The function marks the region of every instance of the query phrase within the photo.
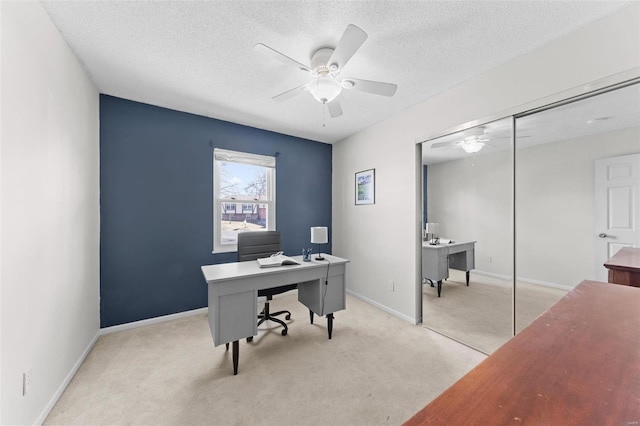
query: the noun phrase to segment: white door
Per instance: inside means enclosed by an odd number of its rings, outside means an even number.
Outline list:
[[[598,270],[597,280],[607,282],[607,270],[602,265],[619,250],[624,247],[640,247],[640,154],[633,154],[596,160],[595,181],[596,223],[596,251]]]

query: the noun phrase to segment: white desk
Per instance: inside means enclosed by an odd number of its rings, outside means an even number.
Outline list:
[[[345,309],[346,301],[345,273],[347,260],[334,256],[323,254],[325,261],[316,261],[313,254],[311,262],[302,262],[302,256],[292,257],[301,263],[296,265],[266,268],[260,268],[256,261],[239,262],[201,266],[202,271],[208,286],[208,318],[214,345],[228,344],[233,341],[233,354],[234,374],[237,374],[238,362],[239,340],[257,335],[257,306],[258,290],[292,284],[298,284],[298,300],[310,309],[310,321],[313,323],[313,314],[326,315],[329,340],[331,337],[334,312]]]
[[[475,257],[474,253],[475,241],[466,241],[447,244],[442,244],[432,245],[427,242],[423,242],[422,247],[422,277],[430,281],[432,286],[437,283],[438,298],[441,296],[442,280],[449,277],[449,268],[464,271],[466,272],[466,284],[469,285],[469,271],[475,268]]]

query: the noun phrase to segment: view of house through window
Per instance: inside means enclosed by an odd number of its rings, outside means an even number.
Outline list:
[[[237,240],[237,233],[243,232],[275,229],[275,157],[257,155],[219,149],[214,149],[214,252],[236,250]]]

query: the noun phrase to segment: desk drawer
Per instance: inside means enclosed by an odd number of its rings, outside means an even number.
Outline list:
[[[344,275],[337,275],[328,277],[328,284],[324,285],[324,279],[320,280],[313,280],[298,284],[298,300],[306,306],[317,315],[326,315],[346,308],[345,284]]]
[[[257,291],[250,291],[216,297],[212,294],[216,291],[210,287],[209,308],[209,323],[215,346],[253,336],[257,334]]]

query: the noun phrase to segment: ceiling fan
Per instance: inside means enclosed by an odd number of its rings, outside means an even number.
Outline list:
[[[491,139],[487,135],[485,128],[481,126],[479,126],[463,132],[463,139],[456,141],[451,141],[434,143],[430,148],[444,148],[459,147],[468,153],[475,153],[480,151],[485,146],[495,146],[488,143]]]
[[[394,95],[397,89],[396,84],[365,80],[340,76],[341,71],[367,38],[367,34],[357,26],[349,24],[335,48],[323,47],[316,50],[311,56],[309,66],[299,62],[261,43],[254,45],[255,49],[278,61],[287,65],[294,66],[300,70],[309,73],[312,79],[307,83],[284,92],[271,98],[278,101],[285,101],[304,92],[308,92],[319,102],[326,105],[332,118],[342,115],[342,108],[337,98],[343,89],[365,92],[389,97]]]

